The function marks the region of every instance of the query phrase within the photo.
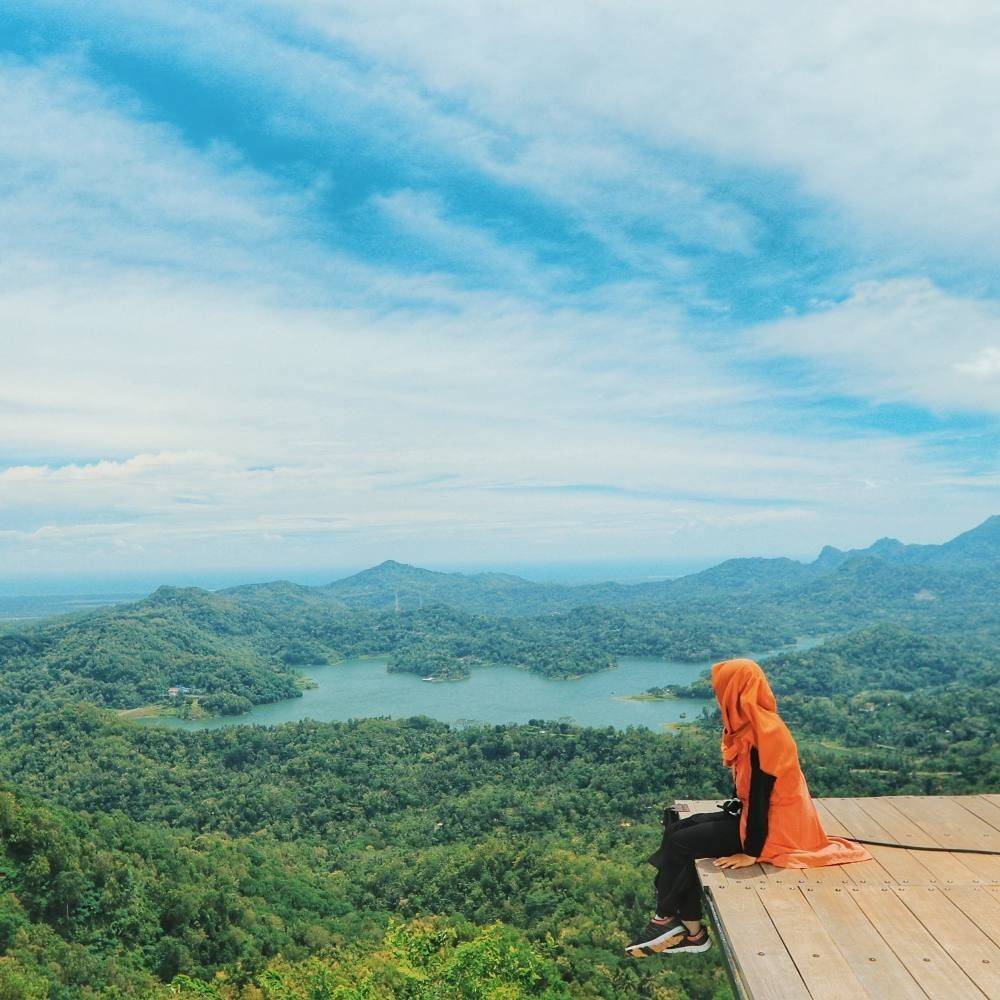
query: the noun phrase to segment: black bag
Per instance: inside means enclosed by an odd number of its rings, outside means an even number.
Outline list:
[[[654,853],[647,858],[647,863],[659,869],[666,851],[666,841],[673,829],[681,820],[678,810],[673,806],[666,806],[663,811],[661,819],[663,830],[660,846]]]

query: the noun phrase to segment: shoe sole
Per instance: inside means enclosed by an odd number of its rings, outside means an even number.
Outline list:
[[[649,940],[632,945],[626,946],[625,950],[627,954],[639,957],[645,957],[651,954],[661,952],[667,947],[669,942],[683,936],[686,931],[671,929],[665,933]]]
[[[694,945],[683,945],[662,949],[661,953],[678,953],[682,952],[689,953],[701,953],[707,951],[711,946],[711,939],[706,939],[703,943]]]
[[[654,954],[689,953],[703,953],[711,948],[711,939],[706,939],[703,943],[692,945],[678,945],[670,946],[668,942],[681,936],[673,934],[671,937],[654,945],[648,944],[633,946],[625,950],[628,955],[635,958],[648,957]]]

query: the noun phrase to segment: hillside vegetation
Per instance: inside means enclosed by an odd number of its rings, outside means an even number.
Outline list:
[[[656,584],[567,587],[533,583],[502,574],[442,574],[390,562],[325,587],[304,587],[283,582],[235,588],[220,592],[164,587],[138,603],[0,633],[0,706],[14,707],[60,697],[126,709],[162,699],[168,687],[180,684],[216,698],[220,706],[272,701],[301,693],[292,667],[368,654],[387,654],[391,669],[450,679],[465,678],[473,668],[505,664],[560,678],[606,669],[621,656],[657,656],[695,661],[727,657],[790,644],[796,635],[845,632],[867,623],[892,622],[925,633],[1000,638],[1000,516],[942,546],[907,546],[886,539],[863,551],[844,553],[828,548],[809,566],[786,559],[731,560],[701,574]]]
[[[108,710],[159,697],[168,683],[260,701],[297,693],[295,664],[371,651],[389,652],[398,670],[439,653],[441,670],[500,661],[559,674],[599,668],[626,651],[661,652],[665,647],[745,652],[747,637],[791,637],[806,620],[828,622],[832,636],[814,648],[779,654],[766,662],[783,713],[797,737],[810,788],[818,795],[932,794],[1000,790],[1000,667],[995,651],[996,563],[993,520],[950,547],[876,546],[878,552],[822,554],[820,569],[769,562],[757,585],[742,560],[683,585],[717,597],[612,606],[592,604],[508,617],[433,604],[397,611],[360,606],[360,598],[279,583],[218,593],[164,588],[137,604],[5,631],[0,640],[0,997],[33,1000],[212,997],[218,1000],[313,1000],[564,997],[722,1000],[730,994],[717,951],[678,962],[626,960],[621,948],[651,902],[651,870],[642,861],[659,840],[658,811],[674,797],[725,798],[732,791],[719,759],[719,719],[714,711],[668,735],[538,721],[528,725],[451,727],[423,718],[186,731],[136,726]]]

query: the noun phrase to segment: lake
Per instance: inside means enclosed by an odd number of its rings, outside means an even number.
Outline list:
[[[305,668],[302,672],[318,685],[299,698],[258,706],[243,715],[196,721],[165,717],[139,718],[138,723],[189,729],[211,728],[239,724],[269,725],[308,718],[327,722],[378,716],[397,718],[424,715],[451,724],[469,721],[494,724],[527,722],[532,719],[565,720],[581,725],[623,729],[633,725],[658,730],[668,723],[695,719],[709,702],[700,700],[628,701],[623,696],[641,693],[651,687],[689,683],[711,664],[621,657],[617,668],[571,680],[550,679],[521,669],[508,667],[476,668],[469,679],[453,682],[425,682],[412,673],[388,673],[386,658],[373,657]],[[795,648],[805,648],[819,641],[813,638],[801,640]]]

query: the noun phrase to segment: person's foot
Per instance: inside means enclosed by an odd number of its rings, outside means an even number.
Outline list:
[[[711,941],[706,927],[702,926],[699,931],[693,934],[684,929],[682,936],[667,940],[659,947],[654,950],[660,954],[667,954],[687,952],[696,953],[707,951],[711,946]]]
[[[651,920],[646,926],[626,947],[626,953],[633,957],[645,957],[661,950],[670,940],[687,934],[686,929],[681,921],[673,917],[662,920]]]

